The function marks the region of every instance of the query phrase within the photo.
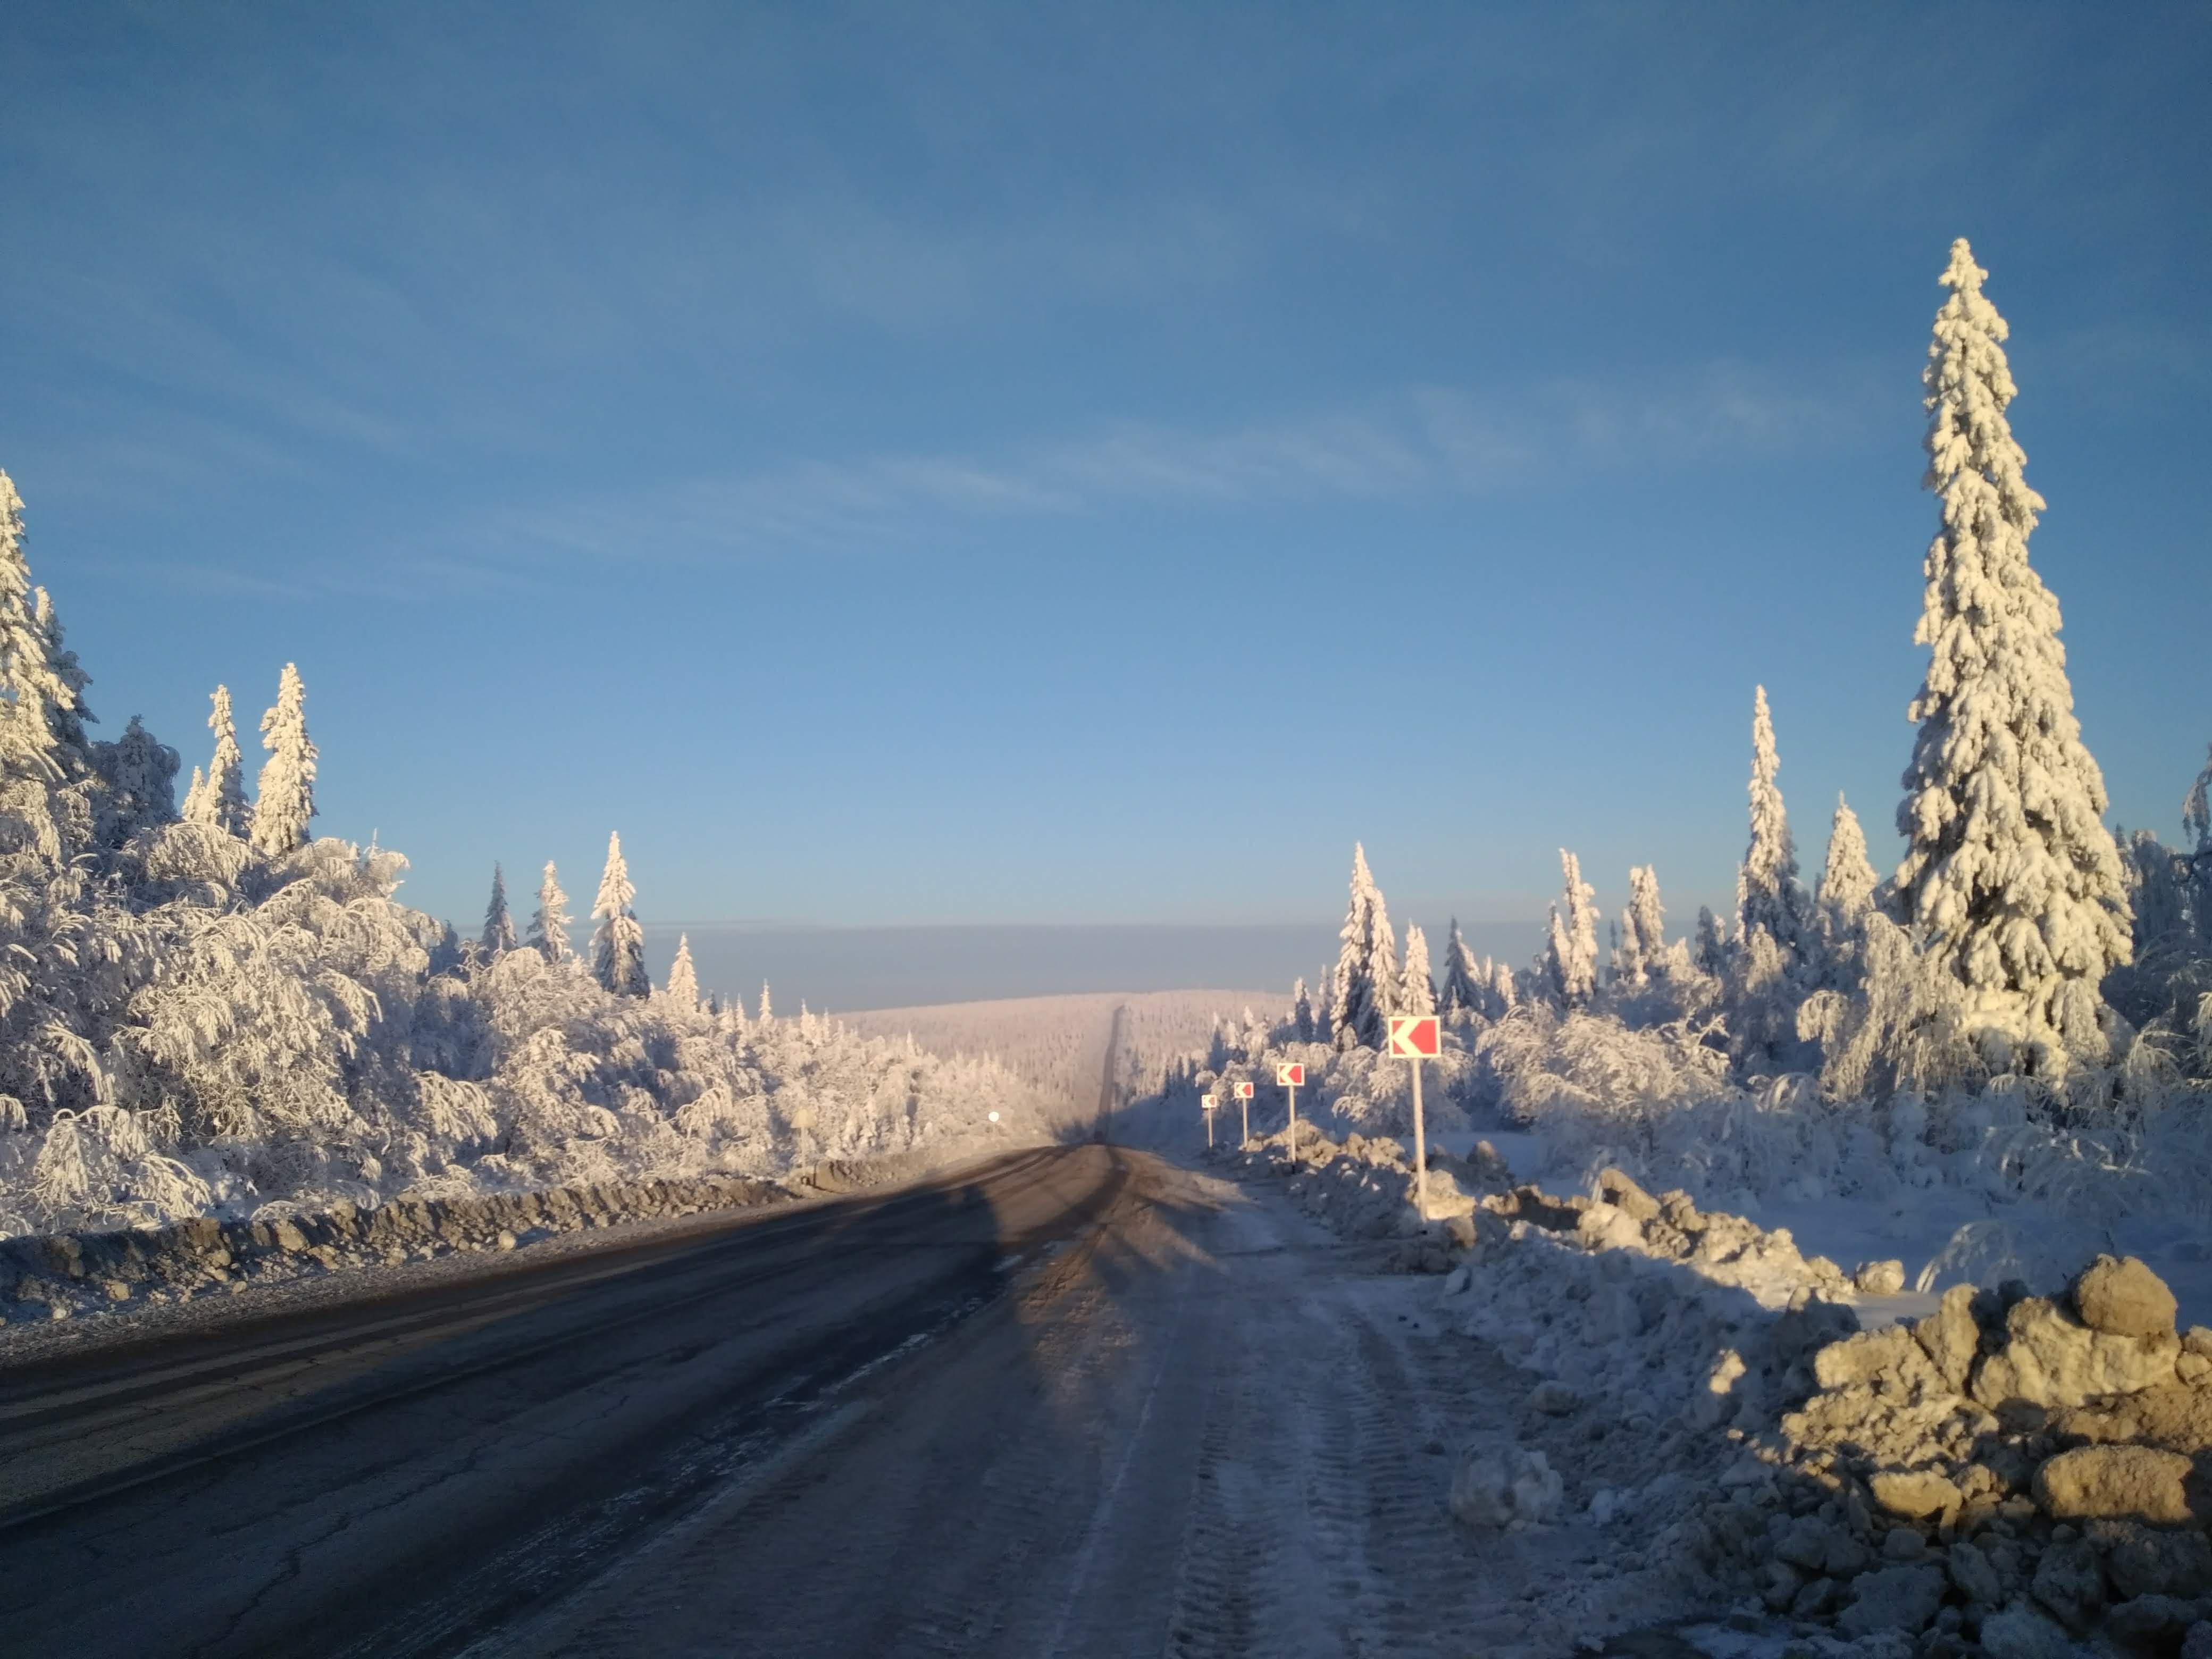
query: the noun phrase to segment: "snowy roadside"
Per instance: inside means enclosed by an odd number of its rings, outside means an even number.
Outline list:
[[[2212,1650],[2212,1560],[2202,1480],[2212,1461],[2212,1328],[2176,1329],[2174,1297],[2141,1261],[2104,1256],[2045,1296],[1958,1285],[1905,1323],[1891,1265],[1868,1263],[1863,1299],[1832,1263],[1802,1254],[1790,1237],[1607,1172],[1595,1199],[1513,1187],[1502,1159],[1444,1155],[1431,1188],[1431,1221],[1415,1219],[1403,1151],[1383,1137],[1334,1141],[1301,1135],[1302,1170],[1281,1163],[1281,1137],[1212,1160],[1252,1182],[1279,1183],[1292,1204],[1347,1237],[1390,1242],[1376,1265],[1441,1275],[1409,1287],[1437,1343],[1458,1347],[1469,1385],[1520,1392],[1518,1419],[1464,1444],[1450,1481],[1450,1512],[1479,1536],[1557,1530],[1602,1543],[1574,1595],[1534,1597],[1606,1617],[1577,1636],[1612,1635],[1610,1599],[1590,1595],[1598,1580],[1632,1582],[1646,1616],[1713,1654],[1878,1654],[1894,1659],[2124,1651]],[[1504,1386],[1495,1358],[1520,1374]]]
[[[451,1200],[398,1198],[366,1210],[346,1205],[251,1221],[198,1218],[163,1228],[96,1234],[28,1237],[0,1243],[0,1366],[313,1307],[330,1307],[421,1288],[534,1270],[550,1261],[717,1232],[744,1212],[796,1210],[842,1196],[950,1172],[1021,1147],[966,1143],[869,1160],[831,1159],[783,1183],[730,1177],[590,1184],[534,1193],[481,1194]]]

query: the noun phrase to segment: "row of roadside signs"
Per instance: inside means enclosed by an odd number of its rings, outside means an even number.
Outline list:
[[[1420,1060],[1437,1057],[1441,1051],[1440,1017],[1430,1014],[1389,1016],[1386,1054],[1413,1061],[1412,1081],[1417,1212],[1426,1218],[1425,1128],[1422,1106]],[[1297,1162],[1296,1090],[1305,1083],[1305,1068],[1301,1062],[1279,1062],[1275,1068],[1275,1083],[1285,1090],[1289,1106],[1289,1146],[1292,1164]],[[1249,1105],[1255,1091],[1250,1080],[1237,1080],[1231,1087],[1243,1113],[1245,1141],[1249,1141]],[[1212,1114],[1220,1103],[1216,1095],[1209,1091],[1200,1098],[1207,1127],[1208,1146],[1212,1146]]]

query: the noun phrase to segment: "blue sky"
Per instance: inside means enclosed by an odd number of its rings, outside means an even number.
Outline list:
[[[1355,836],[1403,919],[1537,917],[1572,846],[1613,908],[1632,862],[1656,861],[1676,921],[1727,896],[1742,844],[1752,685],[1769,687],[1800,849],[1816,872],[1836,792],[1847,791],[1886,857],[1922,657],[1910,643],[1934,506],[1920,490],[1918,373],[1949,239],[1968,234],[2014,331],[2015,426],[2050,511],[2033,552],[2063,604],[2079,712],[2122,820],[2168,834],[2212,732],[2206,492],[2212,15],[2203,7],[1074,7],[51,6],[17,3],[0,20],[8,249],[0,277],[0,457],[28,503],[34,572],[54,590],[111,735],[134,711],[197,762],[209,689],[228,682],[248,723],[296,659],[323,757],[320,829],[408,852],[414,902],[473,915],[495,858],[520,885],[550,856],[586,905],[609,828],[620,828],[648,920],[908,923],[1303,921],[1336,915]]]

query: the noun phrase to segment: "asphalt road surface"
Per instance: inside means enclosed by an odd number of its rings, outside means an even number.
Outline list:
[[[1487,1388],[1511,1389],[1502,1358],[1419,1332],[1421,1284],[1370,1276],[1285,1206],[1144,1152],[1097,1143],[1021,1152],[904,1191],[740,1218],[704,1235],[562,1259],[500,1274],[0,1370],[0,1650],[10,1655],[957,1655],[1465,1654],[1565,1637],[1530,1628],[1522,1586],[1558,1565],[1468,1542],[1443,1513],[1449,1458]]]

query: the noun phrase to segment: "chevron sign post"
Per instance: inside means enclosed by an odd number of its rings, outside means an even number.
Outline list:
[[[1388,1053],[1393,1056],[1407,1058],[1412,1066],[1413,1110],[1416,1160],[1415,1170],[1417,1212],[1424,1220],[1427,1219],[1425,1138],[1421,1089],[1421,1060],[1440,1054],[1440,1021],[1436,1014],[1389,1017]]]
[[[1296,1089],[1304,1083],[1304,1067],[1301,1062],[1283,1062],[1276,1066],[1276,1083],[1285,1090],[1288,1102],[1288,1152],[1292,1164],[1297,1162],[1297,1146]]]
[[[1235,1082],[1234,1093],[1239,1103],[1242,1121],[1242,1145],[1249,1146],[1250,1140],[1249,1127],[1249,1103],[1254,1096],[1255,1086],[1249,1080]]]
[[[1207,1144],[1210,1150],[1213,1145],[1213,1115],[1218,1105],[1217,1097],[1209,1091],[1202,1096],[1200,1103],[1205,1116],[1207,1135]]]

